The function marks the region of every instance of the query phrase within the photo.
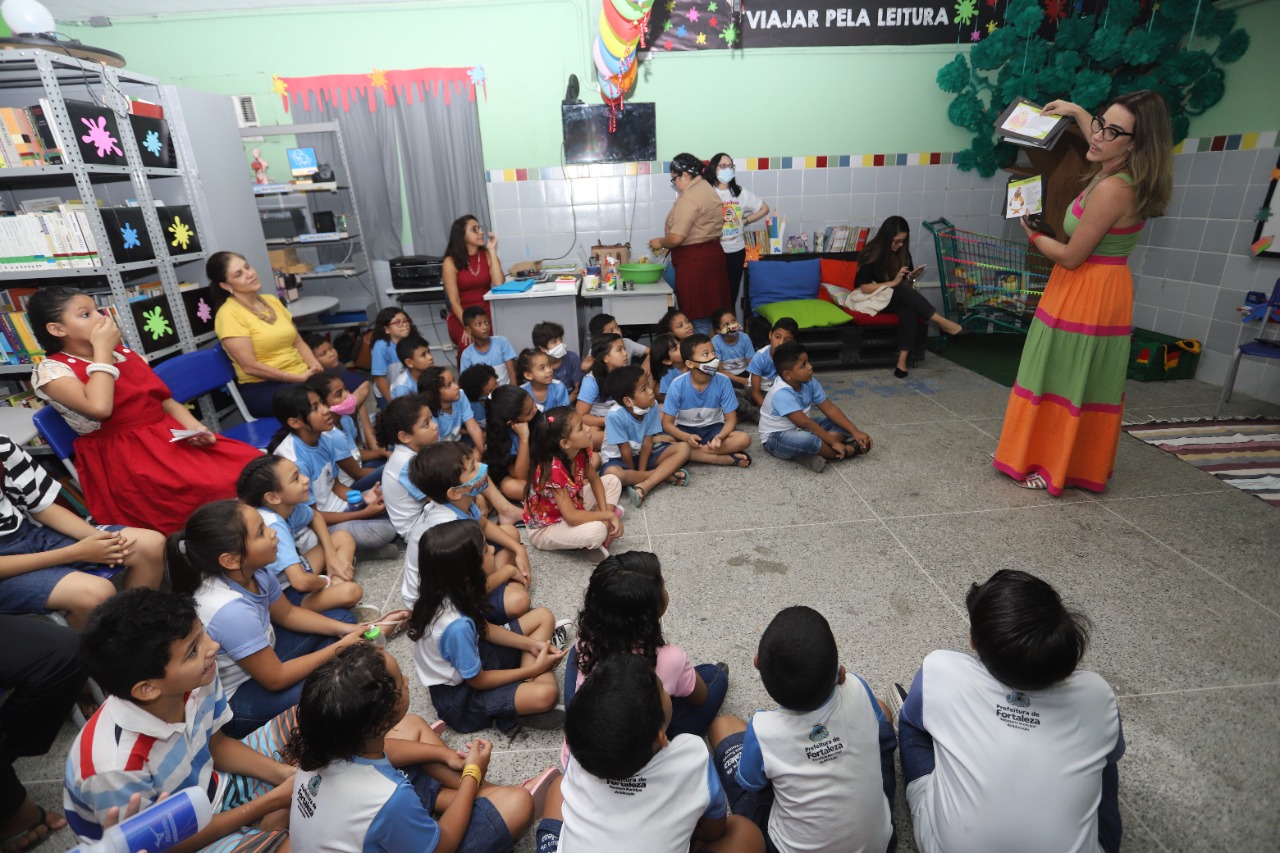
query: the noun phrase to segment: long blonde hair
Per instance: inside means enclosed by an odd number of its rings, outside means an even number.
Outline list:
[[[1133,141],[1126,163],[1120,170],[1132,178],[1136,207],[1135,214],[1144,219],[1163,216],[1172,193],[1172,157],[1173,139],[1168,109],[1164,97],[1152,90],[1140,90],[1119,96],[1110,105],[1120,105],[1133,114],[1135,121]],[[1094,164],[1085,174],[1086,180],[1096,176],[1102,168],[1101,164]]]

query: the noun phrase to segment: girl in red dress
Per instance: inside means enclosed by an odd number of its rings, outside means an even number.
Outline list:
[[[235,482],[242,468],[261,453],[248,445],[214,435],[177,401],[140,355],[123,346],[115,321],[100,312],[91,297],[70,287],[43,288],[29,299],[28,314],[36,337],[48,356],[34,369],[33,384],[37,395],[53,404],[80,436],[75,443],[77,469],[89,510],[97,522],[155,529],[167,535],[181,528],[193,510],[210,501],[235,496]],[[172,429],[201,431],[185,440],[172,442]]]
[[[484,298],[491,288],[503,283],[505,276],[497,251],[498,237],[491,232],[486,234],[474,215],[463,215],[452,224],[442,267],[443,284],[448,302],[447,326],[450,337],[457,348],[459,363],[462,351],[472,342],[462,323],[462,315],[467,307],[477,306],[488,309]]]

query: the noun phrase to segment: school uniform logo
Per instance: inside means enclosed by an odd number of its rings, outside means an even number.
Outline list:
[[[297,794],[297,804],[300,815],[304,818],[309,818],[314,816],[317,810],[316,797],[321,784],[321,777],[317,774],[310,779],[305,786],[299,788]]]
[[[818,724],[813,726],[808,736],[810,741],[815,743],[826,739],[829,737],[829,733],[825,726]]]
[[[1030,707],[1031,703],[1031,699],[1027,694],[1017,691],[1013,691],[1008,694],[1006,698],[1008,703],[1013,706],[1024,709]]]

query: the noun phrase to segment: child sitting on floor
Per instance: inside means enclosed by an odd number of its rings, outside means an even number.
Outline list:
[[[591,434],[592,449],[599,449],[604,437],[605,416],[617,403],[608,396],[605,386],[606,378],[610,372],[628,364],[623,338],[618,335],[604,335],[594,340],[591,350],[592,364],[590,371],[584,378],[574,407]]]
[[[509,340],[503,336],[491,334],[491,321],[487,310],[481,306],[471,306],[463,311],[463,325],[472,338],[472,344],[462,352],[459,369],[464,371],[472,365],[480,363],[491,365],[496,372],[499,386],[517,382],[514,364],[516,353]]]
[[[594,565],[608,556],[608,544],[623,535],[622,510],[617,505],[623,485],[612,473],[598,474],[590,464],[592,436],[581,415],[565,406],[548,412],[534,423],[530,437],[532,475],[529,480],[524,505],[524,519],[531,544],[542,550],[585,550]]]
[[[377,424],[379,440],[383,447],[391,447],[391,454],[382,471],[382,493],[388,516],[399,535],[407,539],[410,528],[423,509],[427,501],[426,496],[412,484],[409,474],[409,463],[421,449],[439,441],[439,431],[430,409],[420,396],[416,395],[394,399],[380,415]]]
[[[713,327],[717,332],[711,340],[717,357],[720,361],[720,371],[733,383],[735,394],[739,400],[739,409],[747,420],[754,421],[758,420],[758,407],[751,401],[749,375],[747,368],[755,352],[749,337],[744,333],[733,308],[722,308],[712,315]]]
[[[277,558],[268,567],[275,575],[286,597],[294,604],[316,612],[337,608],[351,609],[361,601],[364,589],[354,581],[355,541],[347,532],[330,533],[324,519],[309,506],[309,482],[293,461],[270,454],[255,460],[245,467],[237,482],[237,495],[242,502],[255,508],[277,535]]]
[[[64,612],[69,626],[82,630],[92,609],[116,593],[109,576],[111,567],[124,567],[126,586],[158,589],[164,576],[163,536],[154,530],[129,528],[117,525],[95,527],[55,502],[62,488],[23,449],[6,436],[0,435],[0,461],[3,465],[3,488],[0,492],[0,613],[27,613]]]
[[[685,442],[692,448],[691,461],[745,468],[751,466],[751,456],[745,451],[751,440],[749,435],[736,429],[738,403],[729,380],[719,372],[719,364],[711,341],[706,335],[694,334],[685,338],[680,345],[682,359],[688,372],[673,380],[662,408],[662,422],[665,432],[678,441]]]
[[[86,670],[108,696],[105,702],[77,735],[67,755],[63,798],[68,824],[82,843],[98,842],[109,819],[124,812],[136,796],[145,808],[163,796],[191,786],[207,792],[215,813],[207,826],[188,841],[185,850],[205,849],[222,840],[226,850],[273,850],[286,841],[293,768],[278,760],[294,724],[293,708],[239,741],[220,730],[233,718],[215,662],[219,643],[206,633],[190,598],[147,590],[127,590],[96,609],[80,642]]]
[[[349,369],[342,363],[337,350],[324,333],[313,332],[303,336],[324,371],[336,374],[341,377],[345,387],[355,399],[354,404],[350,404],[355,412],[358,420],[360,432],[367,447],[374,447],[373,430],[366,402],[373,391],[373,382],[362,374]]]
[[[760,831],[746,818],[728,815],[726,796],[704,742],[694,734],[667,735],[672,703],[656,673],[641,655],[619,654],[606,659],[582,685],[566,711],[565,731],[571,755],[564,776],[553,783],[547,797],[544,819],[537,825],[536,840],[539,851],[609,851],[619,853],[683,853],[705,849],[728,853],[762,853],[764,845]]]
[[[529,589],[531,573],[528,555],[517,530],[511,525],[494,523],[485,517],[477,502],[478,495],[488,486],[487,467],[459,443],[443,443],[424,448],[409,464],[409,475],[414,486],[432,502],[413,523],[406,538],[405,570],[402,585],[402,596],[406,606],[412,608],[419,597],[419,543],[426,531],[440,524],[456,520],[471,520],[477,523],[486,539],[497,550],[491,571],[486,573],[485,590],[489,596],[487,616],[493,621],[503,623],[526,613],[530,606]]]
[[[486,615],[485,576],[492,572],[493,552],[476,522],[454,520],[429,528],[419,544],[419,581],[421,596],[414,604],[409,631],[418,678],[428,688],[438,716],[458,732],[473,732],[494,724],[507,735],[514,735],[524,722],[532,727],[559,728],[564,714],[554,712],[560,691],[553,670],[565,653],[550,643],[555,626],[551,611],[539,607],[504,625],[490,623]]]
[[[541,415],[533,397],[521,387],[507,384],[496,389],[489,399],[482,404],[486,412],[485,446],[482,460],[487,464],[490,480],[509,500],[522,502],[529,474],[529,439],[530,422]]]
[[[576,352],[569,350],[564,340],[565,329],[562,325],[547,320],[536,324],[532,330],[531,337],[533,346],[549,356],[555,379],[563,383],[569,394],[571,400],[575,398],[583,375],[580,356]]]
[[[349,492],[339,481],[337,471],[342,468],[353,480],[364,475],[350,446],[334,427],[334,418],[318,393],[305,384],[285,386],[273,398],[273,410],[276,418],[282,425],[268,446],[268,451],[293,461],[309,480],[311,504],[333,531],[345,530],[353,537],[359,549],[376,549],[391,543],[396,536],[395,529],[387,518],[377,482],[360,496],[367,506],[354,510],[349,500]]]
[[[466,437],[474,448],[483,449],[483,434],[468,394],[464,392],[455,380],[453,370],[447,367],[437,366],[425,370],[419,380],[418,387],[419,393],[430,408],[438,426],[440,441],[459,441]]]
[[[407,681],[395,659],[384,650],[363,643],[347,649],[308,676],[297,711],[297,729],[284,754],[300,767],[292,786],[290,839],[296,850],[443,851],[457,850],[508,851],[533,818],[532,792],[518,787],[486,785],[483,781],[493,746],[486,740],[474,739],[463,754],[447,747],[420,719],[406,713],[410,702]],[[402,739],[396,729],[411,724],[422,732],[424,743]],[[539,778],[544,786],[557,775],[544,773]]]
[[[612,315],[602,313],[592,317],[587,325],[593,351],[596,340],[613,334],[623,338],[623,345],[626,352],[628,363],[647,357],[650,348],[622,336],[620,325]],[[590,370],[590,365],[584,365],[584,370]]]
[[[532,396],[539,412],[552,408],[571,405],[570,393],[563,382],[556,378],[551,357],[544,351],[532,348],[522,350],[517,359],[517,372],[525,381],[521,387]]]
[[[755,663],[768,695],[781,706],[778,710],[756,712],[749,725],[738,717],[724,716],[713,721],[709,735],[719,773],[734,814],[750,819],[766,834],[771,849],[782,851],[812,850],[881,853],[896,846],[891,810],[896,784],[893,753],[896,746],[892,725],[885,709],[860,677],[847,678],[829,623],[815,609],[795,605],[778,612],[761,637]],[[1045,850],[1049,847],[1029,847],[1001,849]]]
[[[337,473],[342,484],[362,491],[372,487],[380,478],[381,469],[389,452],[379,445],[373,436],[362,436],[357,428],[357,417],[361,417],[362,424],[368,420],[367,410],[358,407],[355,395],[348,391],[339,375],[333,372],[327,371],[309,377],[304,384],[318,393],[329,408],[334,425],[330,430],[345,442],[345,448],[360,464],[356,467],[340,467]]]
[[[799,330],[798,324],[790,317],[781,317],[774,323],[769,335],[769,342],[757,351],[750,361],[747,369],[750,379],[750,393],[752,401],[758,407],[763,406],[764,396],[772,386],[777,376],[772,356],[780,345],[796,340]]]
[[[183,531],[171,535],[165,549],[174,591],[194,598],[203,625],[221,648],[216,664],[234,716],[225,726],[227,733],[241,738],[297,703],[304,677],[335,653],[335,646],[359,641],[362,630],[349,610],[335,607],[321,614],[295,605],[283,595],[275,574],[267,568],[276,560],[276,535],[256,510],[234,499],[207,504],[191,515]]]
[[[601,473],[612,473],[629,489],[635,505],[640,506],[651,492],[660,484],[687,486],[689,474],[682,466],[690,459],[690,445],[654,440],[663,434],[660,412],[656,406],[652,380],[640,367],[626,366],[613,371],[607,379],[606,386],[611,397],[619,402],[606,416],[605,436],[601,449]]]
[[[428,342],[420,336],[408,336],[396,344],[396,354],[403,368],[401,375],[391,387],[390,393],[391,399],[417,393],[418,381],[423,371],[433,366],[434,362]]]
[[[390,387],[398,378],[403,369],[402,362],[396,357],[395,346],[399,341],[409,336],[418,336],[419,332],[406,313],[399,307],[391,306],[380,310],[376,316],[373,326],[370,374],[373,376],[376,394],[384,403],[390,399]]]
[[[479,407],[480,402],[489,398],[498,386],[497,374],[492,366],[485,364],[474,364],[457,375],[457,383],[472,405],[473,415],[482,431],[485,425],[483,408]]]
[[[971,643],[978,657],[945,649],[927,655],[903,704],[899,720],[902,767],[917,847],[923,853],[960,849],[996,851],[1064,850],[1117,852],[1121,846],[1122,826],[1118,803],[1118,762],[1126,749],[1115,695],[1101,676],[1077,668],[1089,642],[1089,622],[1082,614],[1068,610],[1050,584],[1023,571],[999,570],[983,584],[973,584],[966,597]]]
[[[667,332],[654,337],[649,359],[649,373],[655,384],[657,403],[663,403],[673,381],[685,372],[683,360],[680,356],[680,345],[675,336]]]
[[[855,427],[844,413],[827,398],[819,382],[814,376],[807,352],[799,341],[781,345],[773,356],[779,377],[767,394],[761,410],[759,433],[762,444],[769,454],[781,459],[793,459],[816,472],[822,471],[828,459],[852,458],[869,451],[873,444],[871,437]],[[823,415],[820,421],[812,420],[808,414],[815,404]]]
[[[677,308],[671,308],[657,321],[655,334],[672,334],[679,343],[696,331],[690,319],[681,311]]]

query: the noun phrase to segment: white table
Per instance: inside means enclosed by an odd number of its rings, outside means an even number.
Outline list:
[[[491,291],[485,295],[485,300],[489,303],[494,333],[508,338],[517,352],[531,345],[531,332],[535,324],[546,321],[558,323],[565,328],[564,340],[571,345],[579,339],[576,305],[578,282],[557,285],[552,289],[542,291],[528,290],[522,293],[495,293]]]
[[[7,436],[18,445],[24,445],[38,434],[34,424],[34,415],[36,410],[23,407],[0,407],[0,434]]]
[[[651,326],[656,323],[674,302],[674,292],[663,280],[653,284],[636,284],[632,290],[609,290],[581,291],[581,296],[587,300],[599,299],[601,303],[601,311],[614,317],[620,326],[638,325]]]
[[[340,300],[336,297],[319,295],[301,296],[302,297],[292,302],[286,303],[285,307],[293,317],[306,317],[320,314],[338,306]]]

